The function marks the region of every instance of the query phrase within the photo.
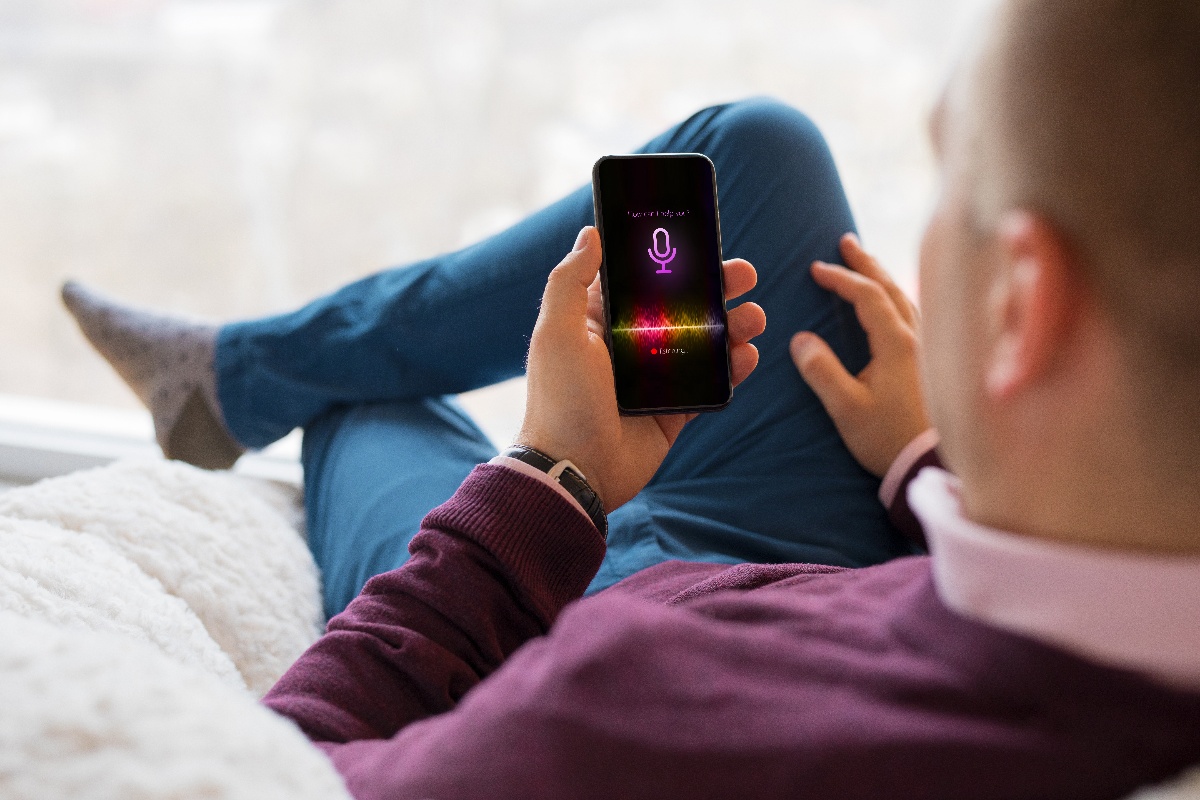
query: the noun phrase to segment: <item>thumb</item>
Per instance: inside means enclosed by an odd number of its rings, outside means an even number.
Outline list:
[[[588,290],[598,273],[601,260],[601,250],[598,234],[594,227],[587,226],[580,231],[573,250],[550,272],[544,292],[538,322],[543,325],[556,325],[560,322],[571,325],[586,325],[588,306]]]
[[[835,422],[857,404],[864,390],[858,381],[845,369],[836,355],[822,338],[810,332],[799,332],[791,339],[790,350],[792,359],[804,379],[821,401],[826,410]]]

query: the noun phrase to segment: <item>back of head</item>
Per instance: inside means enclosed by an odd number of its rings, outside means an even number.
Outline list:
[[[1167,437],[1182,460],[1200,466],[1200,4],[1192,0],[1011,0],[1002,7],[978,79],[987,102],[976,110],[976,216],[987,227],[1008,209],[1023,208],[1040,213],[1064,234],[1096,295],[1122,336],[1145,418],[1158,427],[1153,435]]]

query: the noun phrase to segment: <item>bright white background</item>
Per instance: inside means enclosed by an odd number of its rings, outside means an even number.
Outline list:
[[[0,392],[131,407],[137,402],[86,345],[57,305],[56,286],[65,276],[79,276],[134,302],[226,319],[286,309],[357,276],[460,246],[493,232],[586,181],[596,156],[629,150],[702,105],[766,93],[803,108],[819,122],[831,143],[865,239],[908,289],[914,288],[917,242],[936,184],[925,138],[925,118],[971,22],[987,0],[424,0],[0,0]],[[466,400],[494,438],[506,438],[519,418],[523,390],[515,383]]]

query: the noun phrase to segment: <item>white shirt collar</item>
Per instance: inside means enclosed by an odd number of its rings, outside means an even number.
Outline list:
[[[943,470],[926,467],[908,487],[909,504],[921,522],[931,550],[935,585],[943,603],[964,616],[1068,650],[1096,662],[1139,672],[1178,688],[1200,691],[1200,558],[1132,553],[1048,541],[989,528],[969,521],[961,512],[957,479]]]

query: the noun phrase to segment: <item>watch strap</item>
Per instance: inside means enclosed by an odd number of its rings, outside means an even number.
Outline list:
[[[602,502],[597,494],[587,482],[585,476],[567,460],[556,461],[541,451],[522,445],[515,445],[500,452],[501,456],[516,459],[532,466],[554,478],[577,501],[605,539],[607,538],[607,521]]]

